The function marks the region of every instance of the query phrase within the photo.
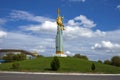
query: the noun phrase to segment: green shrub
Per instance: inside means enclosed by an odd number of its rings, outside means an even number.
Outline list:
[[[111,65],[111,61],[109,60],[105,60],[104,63],[105,64]]]
[[[12,64],[12,69],[19,69],[20,65],[18,62],[16,62]]]
[[[51,63],[51,69],[55,71],[57,71],[60,67],[60,63],[58,57],[54,57]]]
[[[111,60],[111,65],[117,66],[120,67],[120,56],[113,56]]]
[[[101,60],[97,60],[99,61],[97,62],[102,64],[103,62]]]
[[[14,58],[14,54],[12,53],[8,53],[10,54],[5,54],[7,55],[3,57],[3,61],[4,60],[7,62],[13,62],[14,61],[13,56]]]
[[[73,57],[82,59],[87,60],[88,60],[88,57],[83,55],[77,54],[76,53]]]
[[[94,63],[92,63],[91,68],[92,71],[95,71],[95,67],[96,68]]]
[[[10,54],[5,54],[7,55],[3,57],[3,61],[4,60],[7,62],[19,61],[27,59],[26,58],[26,54],[20,54],[8,53]]]

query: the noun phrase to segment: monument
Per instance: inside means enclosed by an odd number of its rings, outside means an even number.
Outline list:
[[[68,56],[64,54],[64,50],[63,41],[63,30],[65,30],[64,27],[62,20],[64,18],[60,16],[60,9],[57,10],[58,16],[56,21],[57,25],[57,29],[56,42],[56,52],[55,56],[62,57],[66,57]]]

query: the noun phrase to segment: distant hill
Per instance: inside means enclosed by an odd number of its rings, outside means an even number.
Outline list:
[[[119,74],[118,73],[120,74],[120,67],[117,67],[113,66],[100,63],[96,62],[89,61],[77,58],[72,58],[68,57],[66,58],[59,58],[60,62],[60,66],[61,66],[59,70],[56,72],[70,72],[85,73],[113,73],[117,74],[115,73]],[[53,58],[51,57],[40,57],[42,58],[38,58],[31,60],[27,60],[21,61],[19,62],[20,66],[21,67],[17,70],[20,71],[30,71],[34,72],[32,71],[39,72],[54,72],[52,71],[51,71],[50,66],[50,62],[51,62]],[[0,70],[3,71],[10,71],[15,69],[11,69],[13,63],[3,63],[5,64],[0,64]],[[91,67],[92,63],[94,63],[96,68],[96,70],[95,71],[91,71]]]

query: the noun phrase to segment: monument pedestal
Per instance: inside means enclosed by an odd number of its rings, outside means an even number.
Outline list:
[[[60,57],[67,57],[67,55],[63,54],[56,54],[53,56]]]

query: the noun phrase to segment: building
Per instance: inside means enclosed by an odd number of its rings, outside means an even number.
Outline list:
[[[12,49],[0,49],[0,56],[1,60],[4,56],[7,56],[5,55],[10,53],[17,54],[22,54],[20,53],[25,54],[26,54],[26,59],[33,59],[37,56],[36,55],[30,52],[24,50]]]

